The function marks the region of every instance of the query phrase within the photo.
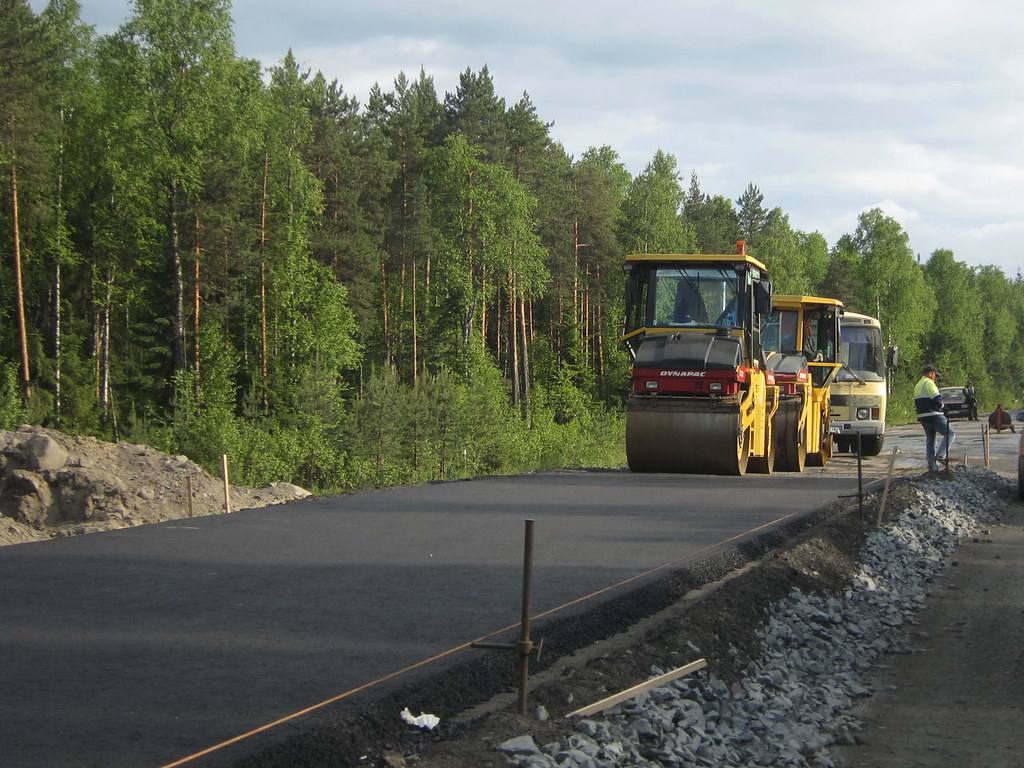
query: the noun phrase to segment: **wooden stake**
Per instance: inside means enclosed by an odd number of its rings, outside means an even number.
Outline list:
[[[228,459],[226,454],[222,454],[222,472],[224,488],[224,508],[226,513],[230,514],[232,510],[231,507],[228,468]]]
[[[189,518],[193,518],[193,487],[192,476],[188,475],[186,479],[187,481],[187,509]]]
[[[898,448],[893,448],[891,453],[885,482],[877,516],[876,525],[881,525],[884,519],[884,515],[889,487],[894,466],[895,459]]]
[[[592,715],[653,689],[657,688],[687,674],[705,668],[707,664],[705,659],[700,659],[675,669],[594,703],[569,713],[568,717]]]

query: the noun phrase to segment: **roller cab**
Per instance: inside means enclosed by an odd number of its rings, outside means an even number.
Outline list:
[[[780,405],[776,414],[774,428],[778,469],[801,472],[807,462],[822,467],[832,455],[829,431],[830,385],[841,364],[838,360],[839,324],[843,309],[842,303],[836,299],[810,296],[775,294],[772,299],[772,310],[763,329],[762,343],[768,369],[774,373],[780,390]]]
[[[771,287],[765,266],[746,254],[741,240],[735,254],[639,254],[627,256],[626,320],[622,339],[634,357],[626,421],[626,445],[629,468],[634,471],[726,474],[743,475],[747,470],[771,472],[776,461],[772,427],[779,400],[774,374],[764,366],[760,341],[761,320],[770,312]]]

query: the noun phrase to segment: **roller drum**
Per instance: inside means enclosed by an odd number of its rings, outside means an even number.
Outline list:
[[[627,403],[626,426],[626,448],[628,464],[633,472],[658,472],[742,475],[746,471],[749,452],[749,433],[742,431],[738,398],[634,398]]]
[[[803,401],[799,399],[788,399],[781,402],[774,420],[773,435],[776,442],[777,457],[776,462],[776,468],[785,471],[803,472],[806,463],[807,453],[807,442],[805,430],[800,428],[800,417],[803,410]]]

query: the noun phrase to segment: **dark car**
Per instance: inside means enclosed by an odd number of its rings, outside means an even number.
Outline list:
[[[964,387],[944,387],[939,390],[943,404],[945,413],[948,418],[954,418],[958,417],[969,418],[971,415],[971,409],[967,399],[966,392]]]

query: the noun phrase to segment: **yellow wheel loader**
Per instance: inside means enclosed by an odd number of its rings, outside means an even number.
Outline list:
[[[770,474],[774,468],[776,443],[771,428],[780,400],[773,373],[764,365],[759,329],[771,310],[771,286],[765,265],[746,254],[745,244],[739,240],[735,254],[633,254],[626,256],[626,315],[623,339],[633,357],[632,380],[626,415],[626,450],[631,471],[742,475],[748,470]]]
[[[776,439],[777,467],[782,470],[801,472],[806,463],[823,467],[832,455],[832,442],[829,423],[831,382],[842,364],[839,359],[839,333],[843,304],[837,299],[808,296],[775,294],[772,299],[773,310],[763,330],[762,343],[769,369],[773,372],[780,391],[780,404],[775,417],[774,432]]]

